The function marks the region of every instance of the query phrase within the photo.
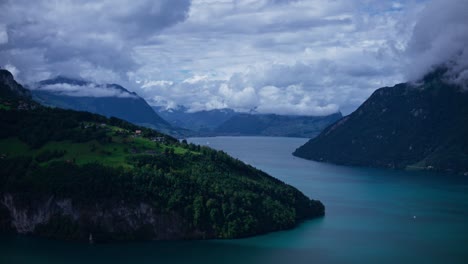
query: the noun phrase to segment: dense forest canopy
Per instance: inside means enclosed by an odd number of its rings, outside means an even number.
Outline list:
[[[293,227],[303,219],[323,215],[325,207],[318,201],[311,200],[296,189],[222,152],[181,141],[148,128],[140,127],[116,118],[108,118],[92,113],[43,107],[25,97],[9,98],[3,97],[0,102],[0,186],[0,193],[14,195],[26,208],[38,201],[52,197],[56,199],[71,199],[74,207],[82,211],[89,211],[93,206],[122,204],[129,205],[147,204],[160,215],[176,215],[184,225],[187,232],[197,232],[192,238],[229,238],[240,237]],[[79,220],[60,215],[37,226],[33,233],[53,237],[72,239],[86,239],[91,229],[97,238],[104,240],[154,238],[154,230],[147,227],[139,227],[138,231],[122,234],[106,230],[99,221]],[[8,229],[8,219],[14,217],[4,206],[0,211],[1,228]]]

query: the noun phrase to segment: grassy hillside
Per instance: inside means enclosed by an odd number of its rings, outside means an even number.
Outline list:
[[[116,118],[108,118],[92,113],[43,107],[23,97],[13,98],[0,98],[0,104],[5,106],[0,111],[0,202],[0,229],[64,239],[85,240],[92,234],[95,241],[146,239],[233,238],[248,236],[292,227],[302,220],[324,214],[324,206],[318,201],[310,200],[296,189],[220,151],[183,142],[150,129],[137,126]]]

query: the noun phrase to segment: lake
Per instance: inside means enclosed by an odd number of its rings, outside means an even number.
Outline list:
[[[251,137],[216,137],[212,138],[191,138],[191,142],[223,150],[231,155],[264,171],[299,189],[311,198],[321,200],[326,206],[326,217],[305,222],[294,229],[245,239],[231,240],[165,242],[140,242],[91,245],[81,243],[56,241],[20,236],[0,236],[0,263],[219,263],[432,263],[468,263],[468,177],[426,172],[412,172],[339,166],[304,160],[291,155],[294,149],[305,143],[308,139],[294,138]]]

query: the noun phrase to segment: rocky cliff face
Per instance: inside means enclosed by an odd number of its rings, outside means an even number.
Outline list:
[[[0,206],[0,228],[6,231],[11,231],[22,234],[32,234],[55,238],[99,242],[122,240],[147,239],[161,240],[209,238],[212,234],[195,231],[189,231],[181,217],[175,214],[157,212],[147,203],[128,204],[123,201],[117,204],[96,203],[92,206],[84,207],[76,207],[71,199],[57,199],[53,197],[45,197],[39,200],[35,200],[33,204],[24,203],[25,197],[8,193],[1,195]]]

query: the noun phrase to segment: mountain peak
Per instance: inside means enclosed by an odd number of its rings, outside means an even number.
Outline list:
[[[0,77],[3,78],[13,78],[13,77],[12,73],[5,69],[1,69],[0,67]]]
[[[154,111],[143,98],[139,97],[136,93],[130,91],[118,84],[98,84],[82,79],[75,79],[62,76],[58,76],[53,79],[45,80],[38,83],[37,89],[33,90],[34,97],[46,105],[81,111],[87,111],[100,114],[109,117],[114,116],[136,124],[144,125],[162,130],[171,129],[170,125],[158,115]],[[69,85],[76,87],[67,87]]]
[[[128,93],[133,95],[138,96],[137,93],[133,92],[132,92],[128,90],[122,86],[121,85],[112,83],[113,84],[106,84],[107,87],[110,87],[123,92]]]
[[[139,96],[134,92],[132,92],[128,90],[122,86],[118,84],[113,83],[111,84],[97,84],[87,80],[68,77],[60,75],[52,79],[50,79],[44,80],[39,82],[39,86],[53,85],[60,84],[67,84],[77,86],[95,85],[97,87],[111,88],[122,92],[130,94],[134,96]]]
[[[26,89],[18,83],[15,80],[11,72],[7,71],[9,70],[0,69],[0,97],[3,98],[16,98],[14,99],[25,98],[30,99],[31,97],[30,91]]]
[[[436,67],[433,71],[431,71],[424,75],[423,79],[421,80],[425,83],[427,83],[435,81],[441,81],[445,79],[445,77],[449,70],[446,66],[438,66],[440,67]]]

